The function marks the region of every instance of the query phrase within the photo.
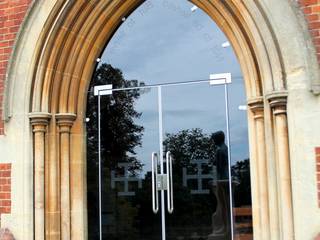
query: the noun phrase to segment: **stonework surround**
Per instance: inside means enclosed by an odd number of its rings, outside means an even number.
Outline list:
[[[3,224],[11,228],[18,239],[71,239],[80,240],[87,239],[86,194],[86,168],[85,117],[87,93],[96,58],[101,54],[106,43],[121,23],[121,19],[136,9],[144,1],[136,0],[91,1],[45,0],[46,4],[36,0],[30,9],[16,43],[7,72],[4,104],[5,115],[5,136],[0,136],[0,151],[3,157],[0,162],[12,162],[12,196],[12,212],[3,218]],[[255,240],[313,240],[318,234],[320,217],[317,181],[315,177],[314,148],[320,145],[320,131],[318,127],[320,116],[320,77],[315,44],[317,40],[314,32],[310,35],[305,21],[296,1],[290,0],[228,1],[194,0],[192,2],[204,10],[224,32],[230,41],[239,60],[243,72],[247,96],[252,187],[254,236]],[[315,1],[300,1],[306,14],[311,3]],[[4,128],[0,124],[0,134]]]

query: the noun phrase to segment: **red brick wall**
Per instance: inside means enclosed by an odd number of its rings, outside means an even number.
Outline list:
[[[27,10],[32,0],[0,0],[0,135],[4,135],[4,124],[1,120],[3,115],[3,100],[4,84],[5,76],[9,59],[12,52],[12,49],[16,35],[18,32]]]
[[[317,180],[318,200],[318,205],[320,209],[320,147],[316,147],[315,149],[316,161],[316,174]]]
[[[311,35],[312,35],[313,39],[316,48],[318,60],[319,64],[320,62],[320,0],[299,0],[299,3],[305,15]]]
[[[7,213],[11,213],[11,164],[3,163],[1,164],[0,165],[0,214]]]

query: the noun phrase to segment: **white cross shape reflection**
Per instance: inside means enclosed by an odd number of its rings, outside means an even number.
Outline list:
[[[129,174],[129,168],[133,166],[135,166],[131,163],[118,163],[118,167],[124,169],[124,176],[120,177],[116,177],[115,171],[113,169],[111,172],[111,186],[113,190],[116,186],[116,182],[123,182],[124,184],[124,191],[120,192],[118,192],[118,196],[135,196],[135,192],[129,191],[129,182],[138,182],[138,188],[142,188],[142,179],[137,177],[131,176]]]
[[[184,187],[188,187],[188,180],[197,180],[197,189],[191,189],[191,194],[209,194],[210,192],[210,190],[208,189],[204,189],[203,186],[203,180],[207,179],[211,179],[212,180],[216,179],[216,169],[214,166],[211,172],[207,174],[203,174],[203,169],[202,167],[205,163],[206,165],[210,162],[207,160],[191,160],[191,164],[196,164],[197,168],[197,173],[192,175],[190,173],[188,176],[187,172],[187,168],[185,166],[183,169],[183,185]]]

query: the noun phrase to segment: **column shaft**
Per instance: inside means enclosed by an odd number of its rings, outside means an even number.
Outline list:
[[[278,171],[280,191],[281,203],[282,230],[282,239],[287,240],[294,239],[293,223],[292,200],[291,180],[290,163],[288,143],[288,134],[286,113],[276,114],[275,117],[276,130],[277,134],[276,136],[277,140],[278,152]]]
[[[60,221],[60,173],[59,150],[57,138],[59,133],[56,132],[56,124],[55,119],[52,119],[52,123],[49,129],[50,134],[48,134],[48,139],[50,147],[48,154],[48,171],[47,169],[48,177],[48,196],[49,202],[46,210],[48,217],[48,222],[46,225],[47,238],[50,240],[61,240]]]
[[[38,131],[34,133],[34,146],[35,150],[34,155],[34,203],[35,213],[34,217],[35,225],[35,240],[43,240],[45,235],[45,216],[44,203],[45,199],[44,174],[44,162],[45,140],[45,136],[44,131]]]
[[[256,118],[257,140],[257,154],[258,166],[259,178],[260,212],[260,219],[262,228],[261,235],[261,239],[266,240],[270,240],[270,232],[269,215],[269,211],[268,182],[267,165],[266,161],[265,138],[265,133],[263,113],[262,112],[262,117]]]
[[[249,135],[250,145],[250,170],[251,184],[252,206],[253,233],[255,239],[261,239],[261,231],[262,229],[260,217],[260,208],[259,179],[258,164],[257,157],[258,153],[257,130],[255,120],[255,106],[259,100],[255,99],[248,102],[249,107],[251,111],[249,113],[250,119],[248,124],[250,133]]]
[[[289,150],[288,129],[287,122],[287,97],[286,93],[277,93],[269,96],[270,105],[273,110],[274,122],[274,128],[276,149],[277,167],[278,186],[279,192],[280,220],[282,240],[290,240],[294,239],[293,213],[292,204],[292,198],[291,175],[290,161]]]
[[[70,214],[70,169],[69,165],[70,159],[69,144],[70,138],[69,133],[65,132],[61,132],[60,138],[61,144],[60,153],[61,179],[61,239],[64,240],[70,240],[70,219],[71,221]]]
[[[45,134],[47,130],[47,126],[50,118],[50,115],[46,113],[31,113],[30,115],[31,123],[34,135],[34,212],[34,240],[45,240]]]
[[[73,123],[76,117],[74,114],[70,114],[66,113],[67,114],[57,114],[56,117],[59,128],[60,136],[60,166],[61,170],[60,175],[60,184],[61,216],[61,240],[71,240],[71,209],[70,204],[71,200],[70,199],[70,163],[71,159],[70,158],[70,131]]]
[[[73,145],[80,146],[80,149],[73,148],[71,152],[72,160],[70,164],[71,173],[72,173],[70,180],[71,182],[71,194],[72,198],[71,203],[71,239],[80,240],[84,240],[88,239],[87,234],[87,200],[86,195],[87,191],[86,184],[86,146],[84,141],[85,137],[83,133],[85,131],[79,127],[80,123],[76,123],[74,127],[75,134],[73,134],[71,140]]]

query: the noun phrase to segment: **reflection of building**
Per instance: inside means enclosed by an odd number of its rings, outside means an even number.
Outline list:
[[[1,167],[6,169],[0,177],[0,186],[6,185],[0,195],[1,226],[8,226],[14,233],[17,239],[60,239],[85,239],[87,230],[85,135],[85,119],[87,89],[95,64],[95,60],[123,19],[139,5],[142,1],[44,1],[17,0],[0,3],[0,116],[0,137]],[[320,153],[319,104],[319,1],[264,0],[256,1],[191,1],[202,7],[225,33],[233,46],[242,67],[247,94],[251,157],[253,210],[255,239],[313,239],[318,235],[320,218],[319,205],[319,157]],[[173,7],[168,3],[167,8]]]

